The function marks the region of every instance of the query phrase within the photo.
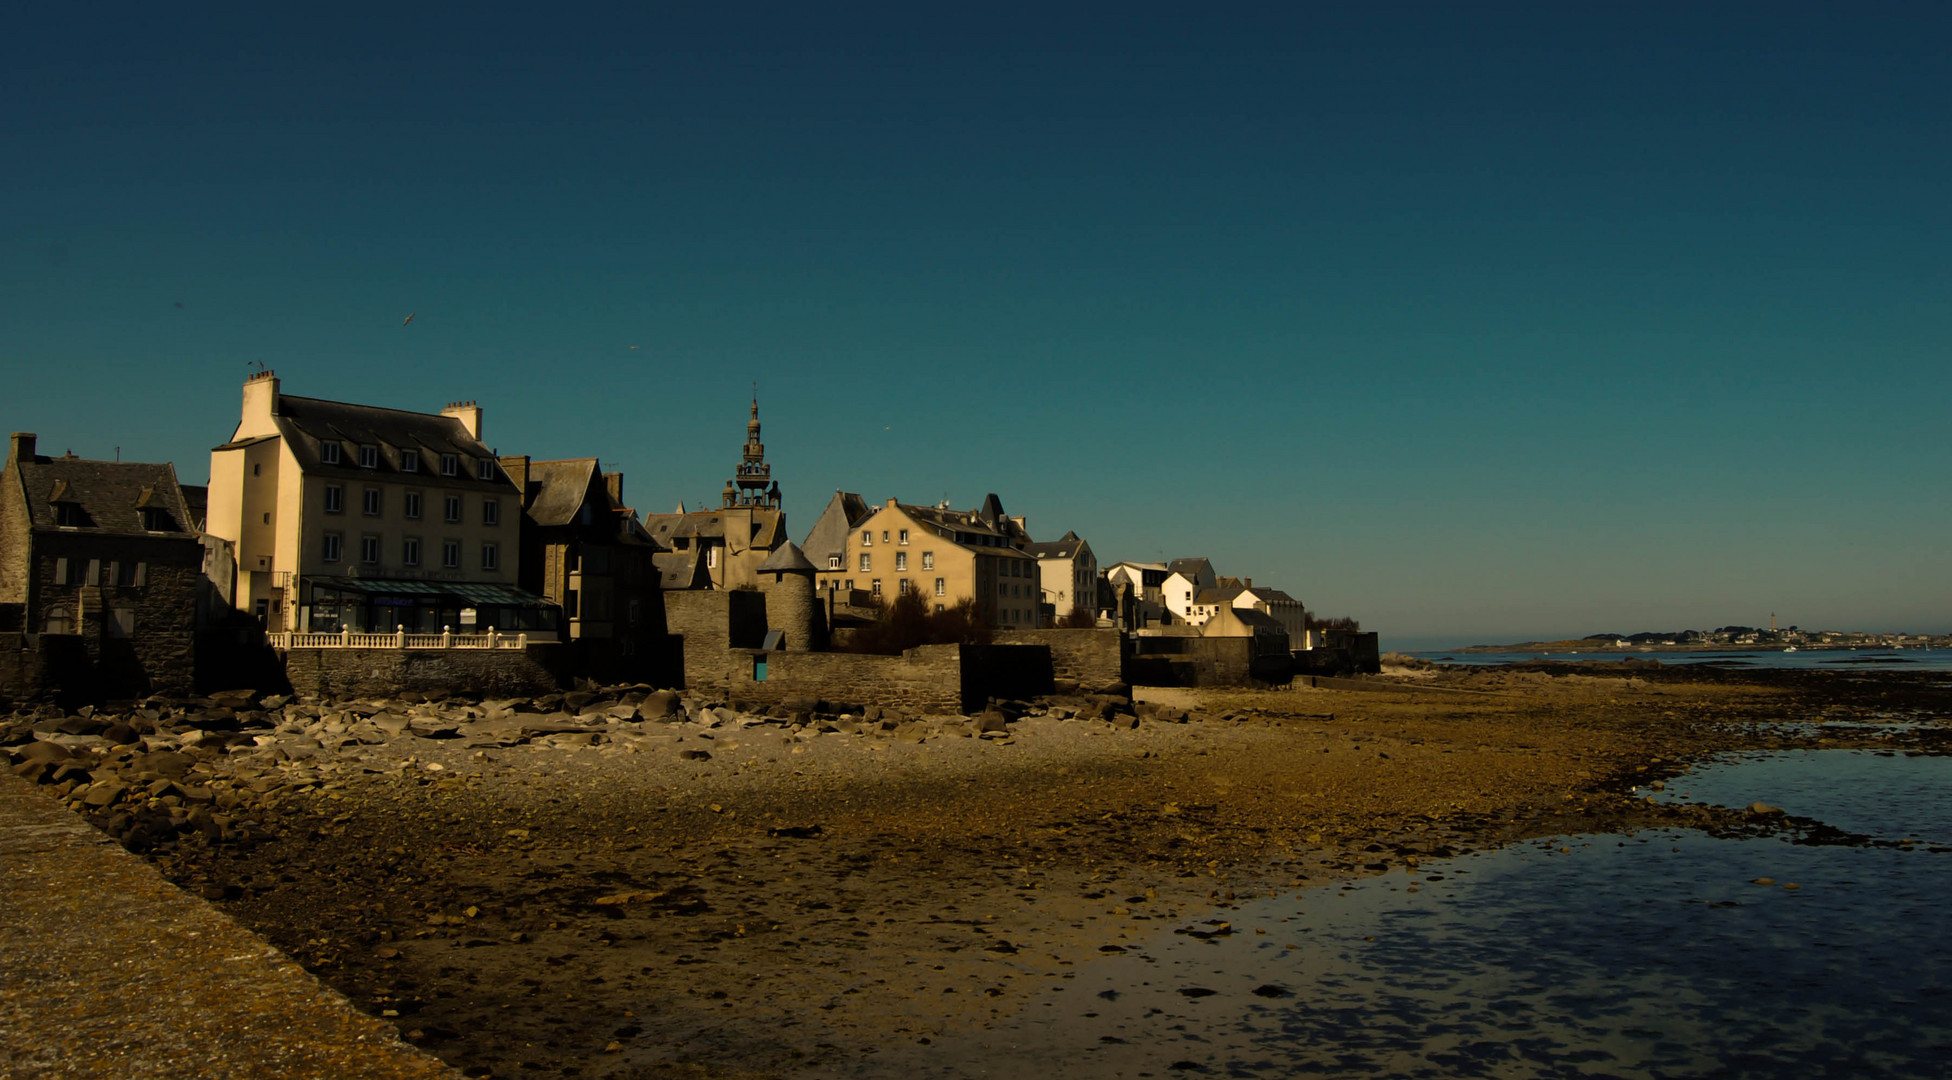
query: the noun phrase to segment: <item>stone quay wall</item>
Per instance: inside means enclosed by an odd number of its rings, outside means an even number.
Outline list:
[[[1124,666],[1128,651],[1125,633],[1115,628],[1085,628],[1000,631],[993,633],[992,640],[997,645],[1040,645],[1049,648],[1053,675],[1056,680],[1075,683],[1085,692],[1099,692],[1126,682]]]
[[[839,706],[871,704],[895,706],[921,713],[941,714],[961,712],[963,664],[960,645],[932,645],[909,649],[899,656],[841,653],[764,652],[744,649],[722,650],[730,656],[725,681],[711,688],[723,690],[729,700],[741,704],[778,704],[789,698],[810,698]],[[764,660],[765,680],[755,680],[755,662]]]
[[[446,693],[466,691],[491,696],[519,697],[546,694],[558,688],[558,680],[548,664],[552,643],[517,649],[478,649],[296,648],[285,651],[285,670],[294,693],[305,696],[385,696],[403,692]]]

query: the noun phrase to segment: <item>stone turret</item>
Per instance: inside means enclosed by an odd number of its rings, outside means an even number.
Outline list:
[[[826,628],[822,610],[816,600],[815,579],[816,569],[796,544],[789,542],[771,553],[758,568],[759,588],[765,596],[768,628],[783,631],[785,651],[812,651],[825,646]]]

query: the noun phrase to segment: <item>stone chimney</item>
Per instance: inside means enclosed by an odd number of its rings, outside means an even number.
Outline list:
[[[620,508],[624,506],[622,493],[623,485],[623,474],[619,471],[601,474],[604,485],[613,506]]]
[[[443,409],[441,415],[459,420],[470,436],[477,440],[482,439],[482,410],[474,400],[451,403]]]
[[[498,462],[504,473],[510,478],[517,490],[523,493],[525,508],[527,504],[529,478],[531,459],[529,455],[505,455],[497,457]]]
[[[242,416],[246,422],[257,419],[268,424],[269,418],[276,415],[281,382],[272,370],[267,369],[250,375],[243,386],[242,407]]]
[[[17,462],[32,462],[36,453],[37,437],[34,433],[15,432],[11,436],[11,458]]]

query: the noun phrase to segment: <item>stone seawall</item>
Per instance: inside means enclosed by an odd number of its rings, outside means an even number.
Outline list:
[[[1092,628],[1000,631],[993,633],[992,640],[997,645],[1041,645],[1049,648],[1054,679],[1075,683],[1086,692],[1102,691],[1125,682],[1124,662],[1126,657],[1125,636],[1121,630]]]
[[[923,713],[955,713],[961,711],[962,662],[960,645],[936,645],[913,648],[898,656],[838,653],[759,652],[751,650],[726,650],[733,658],[723,688],[729,700],[745,704],[776,704],[790,697],[805,697],[840,704],[875,704],[897,706]],[[765,680],[756,679],[756,660],[765,661]]]
[[[410,692],[435,693],[473,692],[489,696],[532,696],[556,690],[558,681],[546,662],[554,645],[532,645],[525,649],[360,649],[356,648],[292,649],[285,652],[285,668],[294,693],[307,696],[379,696]]]

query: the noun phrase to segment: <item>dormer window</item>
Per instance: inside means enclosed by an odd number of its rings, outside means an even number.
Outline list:
[[[325,442],[320,444],[320,461],[327,465],[340,465],[341,458],[340,445],[335,442]]]
[[[828,569],[833,570],[841,570],[843,565],[841,555],[828,555]]]
[[[485,481],[491,481],[495,479],[496,469],[496,464],[493,460],[484,458],[477,461],[477,479]]]
[[[172,517],[166,509],[155,507],[148,507],[140,509],[144,530],[152,532],[165,532],[176,531],[176,526]]]
[[[58,502],[53,505],[55,513],[56,525],[62,527],[79,527],[83,525],[82,507],[77,503],[71,502]]]
[[[453,454],[441,454],[441,475],[445,477],[453,477],[458,475],[459,471],[458,456]]]
[[[360,467],[366,469],[377,469],[379,462],[378,446],[369,444],[361,444],[358,449]]]
[[[419,454],[417,450],[408,449],[401,451],[401,458],[400,467],[403,472],[414,473],[419,472]]]

